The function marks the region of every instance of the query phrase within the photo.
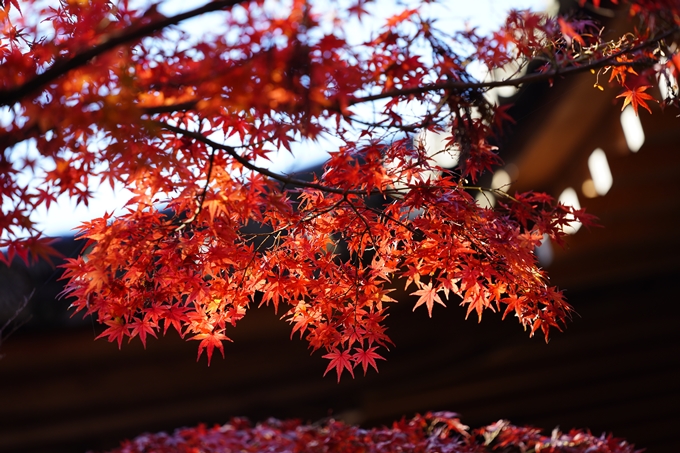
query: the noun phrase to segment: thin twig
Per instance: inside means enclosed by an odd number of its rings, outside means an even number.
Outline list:
[[[22,311],[27,307],[29,300],[33,297],[35,290],[34,290],[28,295],[23,297],[23,301],[19,303],[15,311],[5,322],[0,329],[0,347],[4,341],[28,320],[25,320],[21,322],[13,323],[19,316]],[[10,327],[12,328],[8,331],[6,330]],[[1,354],[0,358],[2,358]],[[30,320],[30,314],[29,317]]]
[[[615,61],[617,57],[637,51],[654,45],[666,38],[680,31],[679,26],[670,29],[653,39],[644,42],[636,46],[618,51],[610,55],[580,66],[573,66],[561,69],[556,67],[553,71],[529,74],[519,78],[485,82],[471,82],[449,81],[423,85],[414,87],[390,90],[372,95],[350,99],[347,104],[349,106],[384,99],[402,96],[422,94],[432,91],[445,90],[462,91],[472,89],[487,89],[499,87],[518,86],[527,83],[533,83],[573,74],[584,72],[606,66],[635,66],[640,63]]]

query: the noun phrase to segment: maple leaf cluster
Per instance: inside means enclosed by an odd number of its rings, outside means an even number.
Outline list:
[[[492,141],[508,122],[507,106],[498,106],[484,95],[493,87],[549,80],[588,70],[610,74],[609,82],[623,91],[624,105],[649,109],[647,89],[660,77],[677,77],[680,59],[672,40],[678,33],[680,10],[677,2],[641,0],[626,5],[635,14],[636,32],[609,39],[593,21],[513,10],[500,30],[486,36],[474,29],[455,31],[439,29],[426,1],[394,14],[365,42],[354,43],[350,26],[370,8],[370,1],[324,13],[302,0],[283,5],[243,0],[216,0],[174,16],[164,16],[157,8],[135,9],[124,0],[32,2],[12,0],[0,6],[1,199],[0,246],[8,251],[0,260],[46,256],[54,252],[31,219],[33,212],[65,194],[86,205],[99,183],[125,187],[134,193],[123,214],[105,216],[80,225],[78,235],[89,240],[86,254],[66,260],[64,276],[75,311],[91,315],[107,327],[100,336],[121,344],[137,337],[143,342],[172,328],[185,338],[198,341],[198,355],[221,351],[231,329],[253,305],[272,304],[311,347],[329,361],[326,373],[373,369],[390,343],[384,323],[396,284],[404,285],[431,316],[437,304],[458,303],[480,319],[486,309],[514,316],[531,335],[562,327],[572,310],[538,265],[534,250],[545,235],[560,243],[564,226],[573,221],[592,223],[592,217],[537,192],[511,195],[477,186],[480,176],[501,163]],[[331,152],[322,173],[310,180],[272,172],[265,163],[303,142]],[[505,80],[479,81],[470,71],[471,61],[493,71],[513,62],[523,68],[533,61],[545,61],[538,71]],[[411,135],[425,129],[447,135],[444,152],[459,161],[454,169],[439,168],[427,146]],[[182,21],[217,12],[225,31],[196,38],[176,27]],[[490,191],[501,200],[495,209],[480,207],[473,195]],[[665,103],[678,102],[674,91]]]
[[[236,418],[227,424],[210,428],[203,425],[193,428],[181,428],[172,433],[144,434],[132,440],[123,442],[120,447],[108,453],[134,453],[138,452],[179,453],[200,451],[205,453],[274,451],[279,452],[317,452],[370,453],[413,452],[483,453],[495,451],[508,453],[515,452],[584,453],[588,452],[611,453],[632,453],[641,452],[626,442],[609,435],[595,436],[586,431],[574,429],[565,434],[556,429],[548,436],[536,428],[515,426],[504,420],[473,430],[462,424],[456,413],[436,412],[393,423],[392,427],[364,429],[331,419],[308,426],[295,420],[283,420],[271,419],[253,426],[245,419]]]

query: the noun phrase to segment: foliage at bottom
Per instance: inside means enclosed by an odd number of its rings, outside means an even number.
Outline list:
[[[605,434],[598,437],[585,430],[574,430],[564,433],[555,428],[550,435],[546,435],[536,428],[515,426],[504,420],[473,430],[462,424],[456,414],[451,412],[437,412],[417,416],[410,420],[403,419],[388,427],[364,429],[331,419],[312,424],[303,424],[296,420],[280,420],[274,419],[252,426],[248,420],[234,417],[228,424],[208,428],[204,425],[191,428],[181,428],[172,433],[144,434],[133,440],[123,442],[121,446],[109,453],[183,453],[280,452],[319,453],[341,452],[346,453],[426,453],[475,453],[490,452],[515,453],[633,453],[642,451],[625,441]]]

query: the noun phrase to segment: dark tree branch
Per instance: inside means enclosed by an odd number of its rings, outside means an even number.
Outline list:
[[[480,90],[511,86],[518,87],[523,84],[539,82],[607,67],[639,66],[640,62],[616,61],[618,57],[636,52],[645,48],[653,46],[675,34],[680,32],[680,27],[675,27],[654,38],[639,44],[630,48],[622,49],[608,56],[580,65],[575,65],[564,68],[559,68],[546,72],[529,74],[518,78],[487,82],[469,82],[451,81],[429,84],[406,88],[391,90],[372,95],[349,99],[348,106],[401,96],[414,95],[443,90],[451,92],[460,92],[468,90]],[[141,108],[142,113],[149,115],[194,110],[200,99],[196,99],[176,104]],[[342,113],[340,107],[326,107],[332,111]],[[400,126],[406,130],[411,130],[417,126]],[[378,124],[373,126],[383,127]]]
[[[194,139],[214,149],[220,149],[224,151],[244,167],[287,185],[315,189],[325,192],[343,195],[359,195],[363,196],[373,194],[366,191],[342,189],[312,182],[305,181],[276,173],[266,168],[260,167],[254,164],[249,160],[238,153],[234,147],[218,143],[210,139],[198,132],[191,131],[159,121],[153,121],[152,123],[162,128]],[[399,190],[393,189],[381,192],[386,195],[399,192]]]
[[[176,104],[156,106],[150,107],[141,107],[140,109],[143,114],[150,115],[166,113],[172,113],[182,111],[186,111],[195,109],[198,103],[198,100],[191,100]]]
[[[366,196],[379,195],[398,197],[403,195],[404,189],[393,188],[382,191],[373,190],[369,192],[358,190],[347,190],[306,181],[276,173],[266,168],[257,166],[247,159],[239,154],[234,147],[218,143],[208,138],[199,132],[191,131],[159,121],[153,121],[151,122],[159,127],[178,134],[192,138],[214,149],[219,149],[224,151],[244,167],[261,174],[286,185],[290,185],[295,187],[315,189],[328,193],[332,193],[345,196],[350,195]],[[501,191],[474,186],[460,186],[465,190],[477,190],[494,192],[501,196],[515,200],[513,197]],[[398,222],[398,220],[387,216],[391,220]],[[409,229],[406,225],[402,224],[403,227]]]
[[[209,187],[211,181],[215,155],[218,148],[213,147],[209,157],[208,169],[206,173],[206,181],[204,186],[201,192],[197,197],[196,201],[197,205],[196,209],[191,217],[182,222],[182,225],[178,229],[184,228],[186,225],[191,223],[198,217],[202,210]]]
[[[605,67],[638,66],[640,63],[616,61],[618,57],[636,52],[642,49],[656,45],[661,41],[679,32],[680,27],[676,26],[656,37],[631,48],[623,49],[610,55],[579,66],[574,65],[564,68],[557,68],[551,71],[529,74],[519,78],[488,82],[470,82],[448,81],[407,88],[395,89],[372,95],[350,99],[347,105],[351,106],[363,103],[402,96],[421,94],[432,91],[444,90],[449,91],[463,91],[473,89],[487,89],[511,86],[517,87],[523,84],[549,80],[555,78],[584,72]]]

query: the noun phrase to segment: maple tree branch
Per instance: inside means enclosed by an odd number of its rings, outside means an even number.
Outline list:
[[[94,58],[116,47],[144,37],[166,28],[177,24],[188,19],[236,5],[247,0],[214,0],[202,6],[173,16],[163,18],[157,21],[142,25],[133,24],[119,33],[114,34],[102,43],[93,46],[69,58],[57,60],[45,71],[19,86],[11,89],[0,90],[0,106],[12,105],[47,84],[70,71],[86,64]]]
[[[557,68],[549,72],[533,73],[517,78],[486,82],[469,82],[451,81],[429,84],[413,87],[389,90],[381,93],[350,99],[347,105],[351,106],[373,101],[401,96],[420,94],[432,91],[444,90],[453,91],[463,91],[473,89],[487,89],[512,86],[517,87],[526,83],[533,83],[605,67],[639,66],[640,62],[630,61],[615,61],[618,57],[635,52],[654,45],[680,31],[680,27],[675,27],[670,29],[653,39],[648,40],[630,48],[620,50],[604,57],[583,65],[576,65],[561,69]],[[143,113],[149,115],[191,110],[196,108],[199,99],[174,104],[141,108]],[[411,131],[416,129],[417,125],[406,125],[402,126],[374,124],[346,115],[339,106],[326,106],[328,110],[336,111],[345,117],[364,125],[389,128],[399,128],[405,131]]]
[[[478,191],[481,193],[489,192],[495,196],[500,198],[504,198],[509,199],[515,202],[519,202],[515,197],[509,194],[502,189],[504,188],[507,189],[510,185],[517,181],[513,181],[502,188],[489,188],[481,186],[471,186],[463,185],[462,188],[466,190],[474,191]]]
[[[378,243],[375,238],[371,230],[370,226],[366,220],[365,216],[359,212],[355,205],[345,196],[344,198],[347,203],[355,213],[359,219],[364,225],[365,229],[363,234],[367,234],[370,240],[377,255],[384,260],[386,259],[382,256],[377,245]],[[357,270],[357,279],[358,277],[358,268]]]
[[[212,175],[216,150],[214,147],[213,150],[210,154],[209,159],[209,164],[208,169],[206,175],[206,183],[200,196],[200,205],[202,205],[205,199],[209,186]]]
[[[366,206],[367,209],[372,211],[378,215],[387,219],[397,224],[408,231],[414,234],[417,234],[417,229],[386,213],[382,211],[371,206]]]
[[[350,99],[347,104],[348,106],[401,96],[421,94],[432,91],[444,90],[455,91],[462,91],[472,89],[489,89],[498,87],[517,86],[527,83],[533,83],[588,71],[592,69],[597,69],[607,66],[615,67],[624,66],[638,66],[640,62],[630,62],[614,61],[619,57],[623,55],[636,52],[640,50],[654,45],[680,31],[680,26],[676,26],[659,35],[636,46],[621,50],[604,57],[583,65],[567,67],[563,69],[557,68],[552,71],[528,74],[520,78],[486,82],[469,82],[451,81],[441,82],[406,88],[394,89],[371,95]]]
[[[352,204],[346,199],[346,195],[356,195],[367,196],[379,194],[385,195],[400,193],[399,189],[387,190],[383,192],[367,192],[355,190],[345,190],[316,183],[306,181],[278,174],[262,167],[256,166],[246,158],[237,153],[235,148],[230,146],[218,143],[206,137],[202,133],[191,131],[159,121],[151,121],[160,127],[179,134],[193,138],[215,149],[220,149],[226,152],[244,167],[285,184],[289,184],[294,186],[314,189],[329,193],[333,193],[343,195],[343,199],[338,202],[346,201],[354,208]],[[372,211],[396,223],[402,227],[415,234],[416,230],[399,220],[387,214],[367,205],[367,209]],[[306,221],[311,219],[302,219]],[[330,209],[332,210],[337,204]]]
[[[325,192],[338,194],[343,196],[348,194],[357,195],[372,195],[372,192],[357,190],[347,190],[298,179],[276,173],[266,168],[255,165],[251,161],[237,153],[235,148],[230,146],[218,143],[210,139],[198,132],[191,131],[160,121],[152,121],[152,123],[160,127],[185,136],[193,138],[211,147],[223,150],[244,167],[285,184],[289,184],[294,186],[315,189]],[[393,193],[398,191],[392,190],[385,190],[385,194]]]
[[[332,205],[322,209],[313,212],[300,219],[298,222],[292,222],[284,226],[270,232],[259,233],[247,232],[248,233],[240,232],[240,237],[247,236],[244,241],[251,241],[259,237],[267,238],[273,236],[279,237],[281,233],[296,226],[296,223],[306,223],[319,217],[322,215],[333,211],[345,202],[345,197],[341,198]]]
[[[140,111],[144,114],[149,115],[167,113],[172,113],[180,111],[185,111],[195,109],[199,101],[196,99],[194,100],[186,101],[181,103],[165,105],[149,107],[140,107]]]
[[[209,157],[208,169],[206,173],[206,182],[201,192],[197,197],[196,201],[197,205],[196,209],[191,217],[183,221],[181,225],[175,230],[178,231],[182,229],[187,225],[192,223],[201,212],[203,208],[204,203],[210,183],[211,178],[213,169],[214,161],[215,154],[218,148],[213,147]]]

